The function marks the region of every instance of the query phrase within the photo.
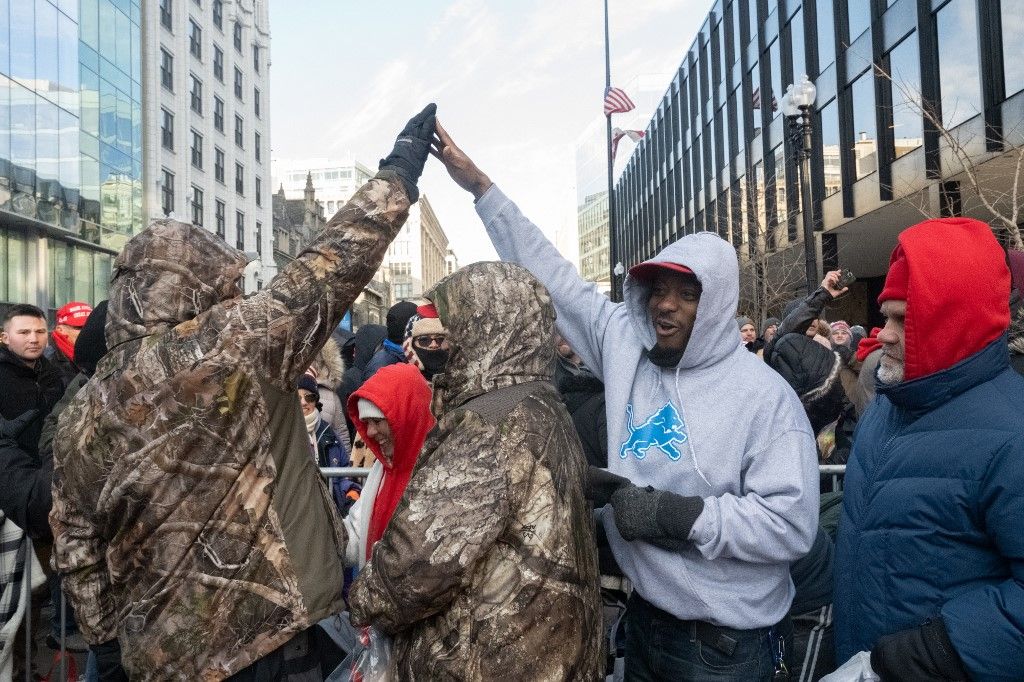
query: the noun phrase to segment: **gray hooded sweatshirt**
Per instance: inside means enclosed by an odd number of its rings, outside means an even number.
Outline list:
[[[558,315],[557,327],[585,363],[605,383],[609,470],[641,485],[704,498],[705,506],[683,548],[673,552],[642,541],[625,541],[617,531],[609,507],[602,516],[615,557],[642,597],[680,619],[705,621],[739,629],[773,626],[787,614],[795,593],[788,566],[809,551],[817,530],[819,497],[816,444],[799,398],[778,374],[741,345],[734,320],[738,299],[738,265],[734,248],[711,232],[688,235],[668,246],[653,260],[683,264],[695,273],[703,288],[690,341],[676,368],[658,368],[643,353],[655,345],[655,332],[647,310],[649,286],[629,276],[624,283],[624,303],[613,303],[590,282],[585,282],[545,237],[495,185],[477,202],[477,210],[500,257],[528,268],[549,290]]]

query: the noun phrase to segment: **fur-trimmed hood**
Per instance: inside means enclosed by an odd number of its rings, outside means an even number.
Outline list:
[[[335,392],[341,383],[344,370],[344,366],[339,347],[332,336],[327,342],[311,366],[315,371],[317,384],[327,388]]]

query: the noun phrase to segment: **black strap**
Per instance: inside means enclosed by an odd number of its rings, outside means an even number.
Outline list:
[[[548,382],[529,382],[511,386],[494,389],[468,401],[459,407],[460,410],[471,411],[478,414],[491,424],[495,424],[510,413],[526,398],[541,390],[554,390]]]

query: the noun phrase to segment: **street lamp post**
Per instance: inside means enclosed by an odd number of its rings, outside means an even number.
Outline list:
[[[810,170],[812,146],[812,121],[811,116],[816,96],[816,86],[804,75],[799,83],[789,85],[781,103],[783,113],[795,130],[799,133],[800,145],[799,149],[800,165],[801,196],[807,290],[809,294],[816,289],[818,281],[816,247],[814,232],[814,214]]]

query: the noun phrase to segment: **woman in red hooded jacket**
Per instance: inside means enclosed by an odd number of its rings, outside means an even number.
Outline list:
[[[436,423],[430,409],[432,392],[418,368],[413,365],[401,363],[383,367],[349,397],[347,408],[351,420],[363,440],[376,456],[376,460],[366,481],[360,497],[344,520],[348,537],[345,564],[361,567],[365,564],[375,543],[380,539],[406,488],[427,435]]]

